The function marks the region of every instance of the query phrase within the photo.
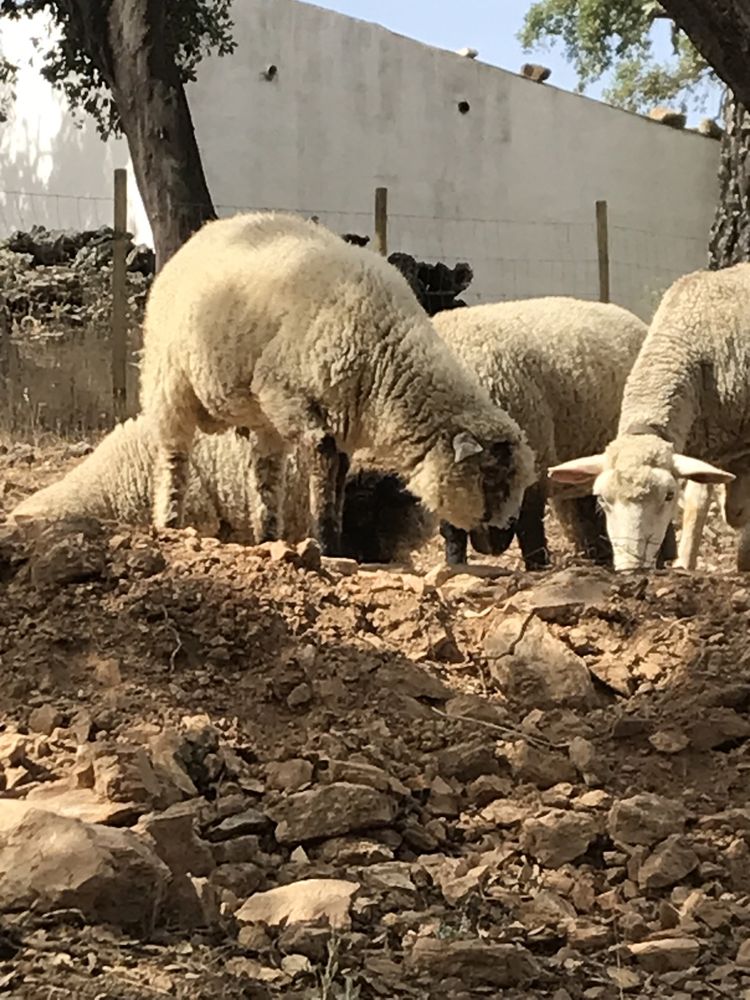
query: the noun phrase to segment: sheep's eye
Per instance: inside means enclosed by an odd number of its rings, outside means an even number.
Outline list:
[[[675,497],[675,492],[672,490],[668,490],[665,496],[665,503],[669,503],[673,501]]]

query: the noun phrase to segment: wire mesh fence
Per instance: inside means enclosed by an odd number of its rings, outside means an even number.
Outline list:
[[[680,275],[705,266],[705,240],[689,233],[632,227],[610,213],[604,247],[593,204],[587,218],[555,221],[437,216],[401,211],[399,205],[378,220],[374,209],[307,205],[219,204],[214,207],[220,216],[265,209],[295,212],[375,249],[387,243],[387,253],[397,251],[429,263],[468,264],[474,276],[460,298],[469,304],[545,295],[565,295],[593,299],[605,296],[648,319],[666,288]],[[0,334],[0,425],[17,433],[34,429],[52,429],[68,433],[109,426],[118,414],[135,412],[137,405],[138,357],[142,312],[150,277],[128,269],[125,293],[127,349],[124,354],[125,372],[113,371],[112,255],[104,253],[98,267],[76,257],[47,265],[6,249],[0,252],[0,278],[6,303],[8,334]],[[111,235],[115,198],[0,190],[0,241],[13,231],[30,232],[36,225],[56,230],[102,231],[104,243]],[[124,411],[112,400],[118,383],[127,385]]]

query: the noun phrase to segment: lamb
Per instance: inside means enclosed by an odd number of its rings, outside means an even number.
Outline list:
[[[497,405],[504,407],[526,432],[537,459],[536,481],[526,492],[516,528],[476,530],[470,535],[474,548],[486,554],[499,554],[507,549],[516,534],[527,569],[540,569],[549,563],[543,519],[547,493],[546,474],[548,466],[586,450],[602,447],[615,431],[623,385],[646,334],[646,325],[634,315],[616,305],[553,296],[483,305],[438,314],[432,321],[439,334],[484,387]],[[550,497],[556,513],[571,541],[593,558],[605,562],[612,559],[603,523],[599,523],[594,497],[573,495]],[[447,562],[466,562],[467,532],[445,522],[440,527],[446,542]]]
[[[119,425],[103,439],[96,449],[61,479],[21,500],[7,515],[11,521],[54,520],[87,516],[128,525],[146,525],[150,522],[156,440],[147,420],[141,416]],[[190,472],[185,504],[186,520],[202,534],[251,545],[256,539],[263,514],[262,499],[254,486],[252,436],[229,431],[223,434],[205,435],[198,433],[190,459]],[[353,469],[345,489],[342,547],[345,555],[361,562],[390,562],[404,558],[427,539],[435,526],[415,500],[395,478],[361,467]],[[310,529],[302,457],[294,454],[287,465],[284,512],[285,536],[290,543],[304,539]]]
[[[667,290],[653,318],[649,332],[625,386],[617,434],[605,451],[567,461],[549,472],[555,481],[591,483],[605,511],[608,534],[613,545],[615,570],[650,569],[676,505],[679,482],[687,482],[686,513],[691,510],[690,524],[681,541],[680,564],[693,567],[709,494],[696,486],[726,484],[725,515],[729,525],[741,531],[736,563],[739,571],[750,571],[750,275],[750,264],[740,264],[717,272],[699,271],[681,277]]]
[[[142,416],[117,425],[86,458],[58,481],[22,500],[10,513],[10,519],[35,519],[54,520],[83,516],[91,516],[130,525],[149,524],[157,441],[148,421]],[[253,542],[263,507],[254,483],[251,440],[233,432],[225,434],[199,436],[191,456],[189,483],[186,495],[186,520],[203,534],[240,542]],[[292,532],[301,519],[296,510],[286,511]]]
[[[322,226],[285,213],[251,213],[208,223],[179,249],[156,277],[146,305],[141,396],[143,413],[152,421],[157,442],[153,520],[158,527],[178,526],[182,521],[189,455],[196,427],[211,433],[237,425],[253,429],[263,470],[260,488],[269,497],[260,540],[279,537],[284,453],[299,444],[310,452],[310,505],[314,532],[325,555],[340,553],[343,488],[350,454],[367,448],[377,464],[405,478],[407,488],[433,513],[468,531],[482,524],[503,527],[518,512],[525,488],[533,479],[533,455],[519,427],[465,371],[436,333],[403,276],[374,252],[348,244]]]

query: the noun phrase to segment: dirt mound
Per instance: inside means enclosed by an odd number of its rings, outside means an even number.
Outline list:
[[[621,997],[743,997],[750,988],[750,814],[749,810],[750,598],[740,576],[666,573],[617,578],[560,556],[552,574],[519,573],[514,555],[459,575],[442,567],[434,543],[411,568],[360,568],[346,560],[322,560],[314,543],[246,548],[200,539],[189,531],[154,534],[83,522],[42,530],[0,529],[0,991],[17,998],[276,997],[323,998],[531,996],[578,1000]],[[6,495],[60,470],[60,452],[40,474],[15,448],[4,456]],[[731,556],[712,542],[711,561],[731,566]]]

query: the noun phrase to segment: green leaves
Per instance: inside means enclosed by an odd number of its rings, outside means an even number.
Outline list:
[[[562,43],[566,56],[576,69],[580,92],[609,73],[611,81],[603,97],[614,104],[630,110],[646,110],[660,102],[680,103],[685,111],[688,103],[699,109],[705,106],[715,79],[710,69],[686,37],[671,23],[657,0],[535,0],[528,12],[519,37],[525,48]],[[654,54],[654,33],[661,21],[670,25],[674,57],[667,62],[656,61]]]
[[[0,0],[0,18],[16,19],[46,12],[51,16],[61,36],[44,53],[43,77],[64,93],[72,109],[90,115],[103,138],[120,133],[120,119],[108,85],[107,18],[113,0]],[[235,49],[231,13],[232,0],[163,0],[166,6],[166,34],[169,56],[175,59],[182,83],[195,80],[198,65],[209,54],[224,56]],[[11,97],[15,69],[7,52],[0,64],[0,108]]]

